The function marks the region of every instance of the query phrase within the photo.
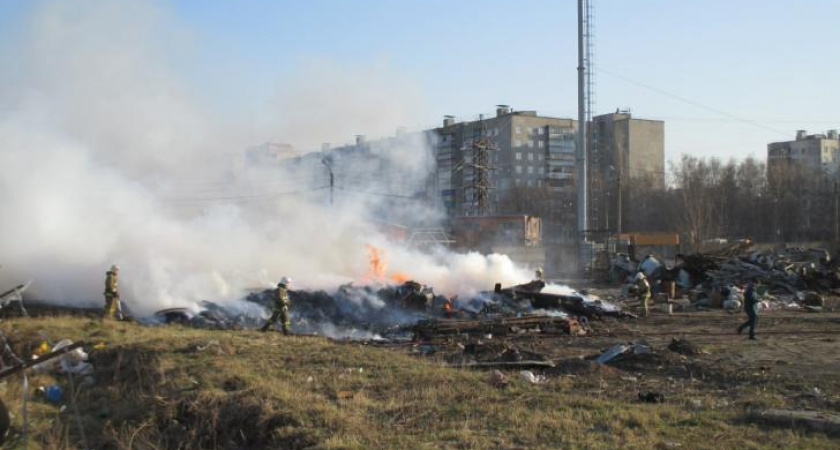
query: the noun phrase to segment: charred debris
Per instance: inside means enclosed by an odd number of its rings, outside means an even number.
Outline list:
[[[754,282],[763,309],[791,308],[820,312],[824,305],[824,296],[840,296],[840,262],[825,249],[796,247],[760,248],[747,239],[714,252],[686,254],[677,254],[675,266],[669,267],[654,256],[647,256],[640,262],[632,261],[624,254],[617,255],[611,265],[611,278],[618,281],[629,279],[639,271],[644,272],[651,284],[652,291],[659,302],[674,303],[683,308],[723,308],[736,310],[742,306],[744,289],[748,282]],[[634,287],[627,285],[624,294],[628,296]]]
[[[296,334],[313,335],[350,339],[375,340],[425,340],[457,334],[505,335],[511,333],[555,333],[582,335],[589,331],[589,321],[607,317],[635,317],[616,305],[576,291],[560,294],[544,292],[546,283],[538,280],[502,289],[500,284],[492,291],[482,292],[468,299],[438,295],[431,287],[412,281],[397,285],[342,285],[335,292],[290,290],[292,327]],[[181,307],[157,311],[151,323],[178,323],[196,327],[216,329],[254,329],[260,326],[272,302],[273,290],[249,294],[236,310],[211,302],[202,302],[198,311]]]

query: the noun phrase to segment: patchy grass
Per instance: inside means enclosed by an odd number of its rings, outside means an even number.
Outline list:
[[[705,396],[699,392],[656,405],[639,403],[633,396],[612,391],[613,385],[626,382],[613,370],[594,370],[582,375],[554,373],[545,385],[529,385],[510,372],[511,384],[502,390],[487,383],[488,373],[449,368],[399,352],[353,343],[335,343],[322,338],[294,337],[243,331],[207,331],[176,327],[151,327],[70,317],[9,320],[0,323],[18,355],[29,355],[40,342],[39,329],[55,341],[66,337],[84,343],[96,368],[94,386],[82,387],[74,379],[75,397],[71,399],[70,379],[51,373],[28,372],[31,391],[42,385],[58,384],[65,389],[64,412],[34,395],[28,406],[29,446],[46,448],[183,449],[214,448],[350,449],[401,448],[433,449],[552,448],[587,449],[638,448],[642,449],[793,448],[824,449],[837,448],[839,442],[823,435],[765,429],[742,421],[744,410],[750,405],[773,406],[781,401],[758,388],[745,388],[737,401],[721,406],[715,396]],[[0,394],[14,414],[12,439],[6,448],[22,448],[21,376],[14,376],[0,386]],[[104,341],[105,349],[90,351],[93,345]]]

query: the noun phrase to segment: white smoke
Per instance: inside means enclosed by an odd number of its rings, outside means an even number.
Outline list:
[[[190,34],[169,19],[165,9],[142,2],[101,2],[54,1],[42,3],[15,29],[0,31],[0,110],[0,288],[35,278],[31,293],[42,299],[69,304],[100,304],[105,271],[115,262],[121,266],[120,288],[124,300],[137,314],[146,315],[166,307],[188,307],[201,300],[223,301],[240,297],[250,289],[272,286],[282,276],[292,276],[296,288],[332,289],[342,283],[360,280],[368,270],[366,243],[385,248],[391,272],[401,272],[446,294],[468,294],[492,288],[494,282],[512,284],[529,280],[529,272],[517,269],[506,256],[450,253],[421,254],[391,243],[377,230],[374,220],[384,207],[379,197],[345,191],[333,207],[328,204],[323,167],[311,173],[283,173],[277,168],[249,168],[244,162],[244,148],[270,139],[289,142],[303,149],[353,133],[384,133],[406,123],[416,123],[423,110],[420,92],[380,63],[347,69],[321,62],[314,77],[311,66],[301,67],[301,75],[287,77],[267,126],[242,125],[201,101],[176,61],[189,60]],[[385,148],[382,153],[404,172],[411,167],[417,179],[399,182],[422,182],[432,163],[428,147],[418,141],[406,147]],[[383,180],[356,181],[355,188],[368,193],[390,188]],[[407,202],[403,215],[429,215],[429,211]]]

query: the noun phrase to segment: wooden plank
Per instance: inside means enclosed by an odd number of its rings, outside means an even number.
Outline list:
[[[446,367],[465,368],[503,368],[514,369],[519,368],[523,369],[532,368],[554,368],[555,364],[550,361],[540,361],[530,360],[528,361],[519,361],[497,362],[479,362],[463,364],[446,365]]]

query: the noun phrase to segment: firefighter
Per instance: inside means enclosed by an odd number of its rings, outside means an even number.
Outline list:
[[[104,295],[105,297],[105,306],[103,316],[103,318],[112,320],[114,319],[123,320],[120,298],[118,290],[118,276],[119,268],[115,263],[106,274]]]
[[[738,334],[742,334],[745,328],[749,327],[749,340],[755,340],[755,333],[758,317],[758,300],[754,289],[754,285],[752,281],[749,281],[744,294],[744,309],[748,317],[747,321],[740,325],[737,330]]]
[[[288,277],[283,277],[278,284],[274,292],[274,303],[272,306],[272,315],[261,329],[262,333],[268,331],[272,325],[276,324],[278,320],[282,321],[282,330],[284,335],[289,335],[291,326],[289,312],[290,302],[288,294],[288,288],[291,284],[291,279]]]
[[[636,282],[637,292],[637,297],[642,308],[644,317],[649,315],[648,302],[650,298],[650,285],[643,271],[639,271],[635,278]]]
[[[544,272],[542,268],[543,267],[537,267],[536,271],[535,272],[536,280],[540,281],[544,281]]]

